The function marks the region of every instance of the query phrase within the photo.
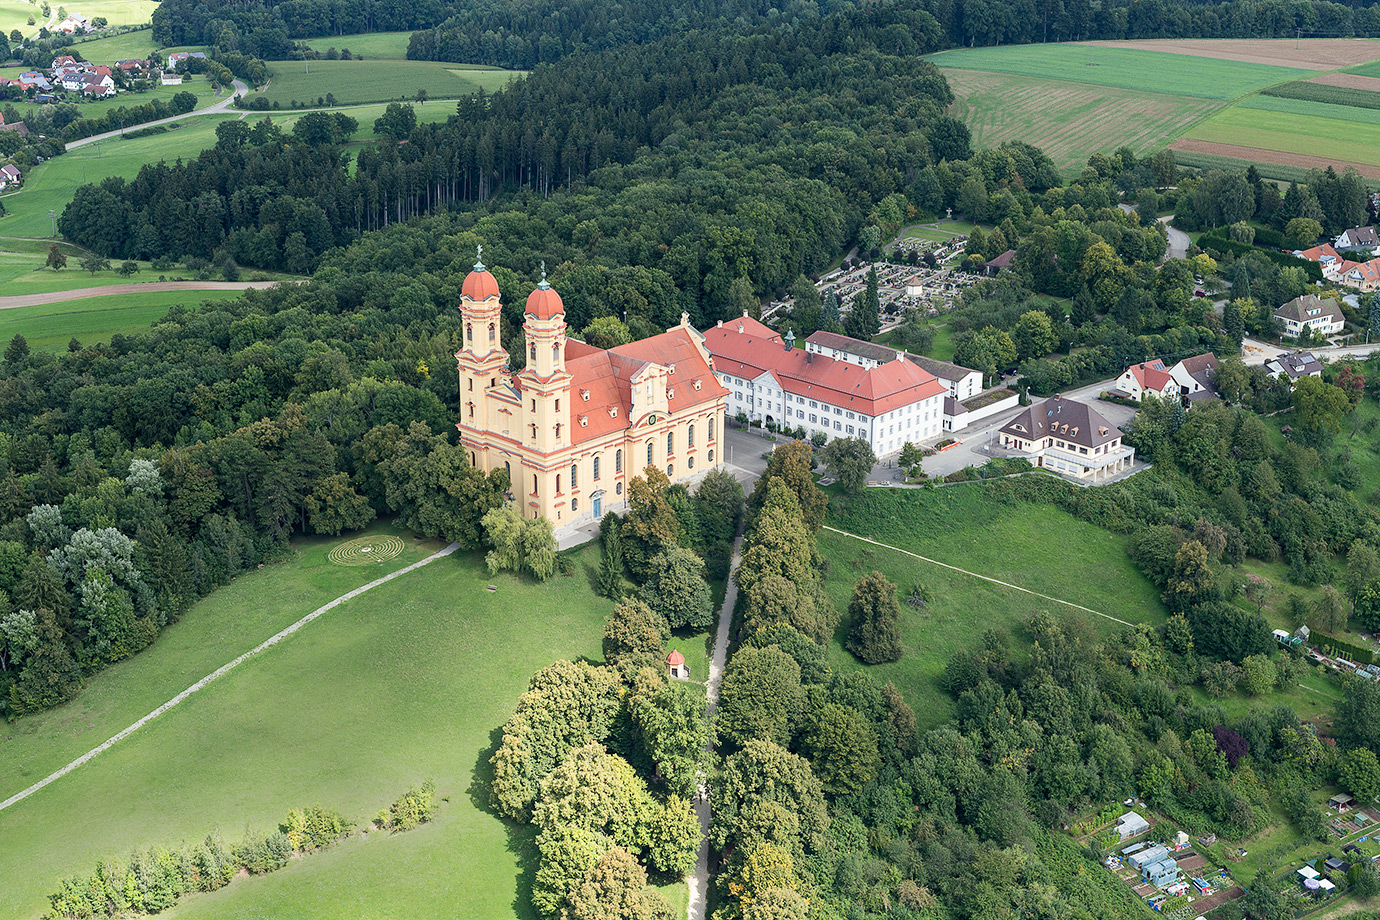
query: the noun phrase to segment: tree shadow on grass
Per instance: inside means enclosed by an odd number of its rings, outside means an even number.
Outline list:
[[[535,841],[536,833],[532,826],[520,824],[500,815],[491,802],[490,794],[494,777],[494,769],[491,759],[502,743],[503,734],[501,726],[490,731],[490,743],[480,751],[471,774],[471,781],[467,791],[473,807],[503,822],[507,836],[507,850],[516,855],[520,866],[516,886],[516,895],[512,904],[513,914],[519,920],[540,920],[532,904],[532,894],[539,857]]]

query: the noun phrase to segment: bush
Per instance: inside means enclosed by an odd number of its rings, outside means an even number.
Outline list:
[[[395,833],[410,830],[433,819],[437,807],[434,782],[429,779],[418,786],[413,787],[375,817],[374,823],[378,828]]]

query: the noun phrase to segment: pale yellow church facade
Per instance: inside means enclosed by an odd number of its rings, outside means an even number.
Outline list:
[[[586,523],[626,504],[628,483],[649,465],[665,472],[673,482],[688,480],[723,464],[721,443],[727,392],[718,382],[702,335],[688,324],[688,318],[663,334],[605,351],[568,337],[562,298],[543,280],[526,301],[524,324],[526,368],[515,374],[508,372],[509,358],[501,343],[501,293],[493,275],[478,262],[462,286],[463,347],[456,354],[460,394],[459,434],[472,464],[481,470],[507,469],[511,493],[525,517],[545,516],[557,530]]]

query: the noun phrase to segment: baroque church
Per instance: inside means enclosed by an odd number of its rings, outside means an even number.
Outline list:
[[[478,261],[462,286],[463,348],[456,353],[462,414],[457,427],[472,464],[484,472],[502,468],[508,471],[511,493],[525,517],[545,516],[557,530],[591,521],[626,504],[628,482],[650,466],[664,471],[673,483],[688,480],[723,464],[721,445],[727,390],[718,383],[703,337],[682,313],[681,323],[662,334],[605,351],[568,337],[562,300],[544,278],[526,301],[524,322],[526,367],[514,375],[501,340],[501,301],[497,280]]]

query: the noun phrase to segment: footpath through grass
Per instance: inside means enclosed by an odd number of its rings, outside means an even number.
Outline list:
[[[1126,538],[1079,520],[1055,506],[1007,502],[994,497],[990,487],[978,483],[932,490],[870,489],[853,498],[834,496],[827,525],[1136,623],[1161,624],[1167,615],[1156,591],[1126,555]],[[897,585],[902,599],[902,638],[908,652],[899,662],[867,668],[878,680],[893,680],[915,710],[924,728],[936,726],[952,715],[952,702],[936,683],[949,658],[959,650],[972,648],[986,629],[1004,629],[1017,639],[1022,621],[1034,610],[1046,609],[1062,619],[1078,620],[1107,635],[1122,628],[1115,623],[825,530],[820,537],[821,550],[829,563],[827,587],[838,609],[845,612],[855,582],[868,571],[879,570]],[[864,668],[843,647],[847,623],[838,629],[830,657],[837,668]],[[929,604],[918,610],[903,602],[916,584],[923,584],[933,596]]]
[[[578,557],[578,575],[538,585],[508,576],[490,577],[479,556],[455,554],[342,605],[278,646],[254,658],[93,761],[0,815],[0,869],[8,915],[34,919],[44,910],[43,896],[61,874],[90,869],[97,856],[152,844],[196,840],[217,827],[232,840],[248,825],[264,829],[293,807],[320,802],[364,820],[420,778],[433,777],[444,798],[436,823],[407,835],[350,842],[264,878],[239,879],[221,892],[193,897],[175,910],[178,917],[411,918],[424,917],[527,918],[535,851],[525,833],[511,838],[508,826],[487,811],[488,758],[531,673],[559,657],[598,659],[607,604],[590,590],[599,555],[593,547]],[[67,725],[65,748],[83,750],[148,710],[148,699],[162,700],[225,661],[344,590],[382,574],[385,569],[338,569],[323,561],[327,541],[320,541],[292,563],[250,574],[208,599],[143,656],[101,674],[77,706],[107,701],[97,714],[53,713],[46,718]],[[28,742],[34,775],[65,756],[37,739]],[[0,777],[14,773],[7,745],[0,747]],[[413,545],[399,567],[433,548]],[[132,681],[134,686],[101,688],[106,679]],[[263,622],[247,630],[239,619],[256,617]]]

